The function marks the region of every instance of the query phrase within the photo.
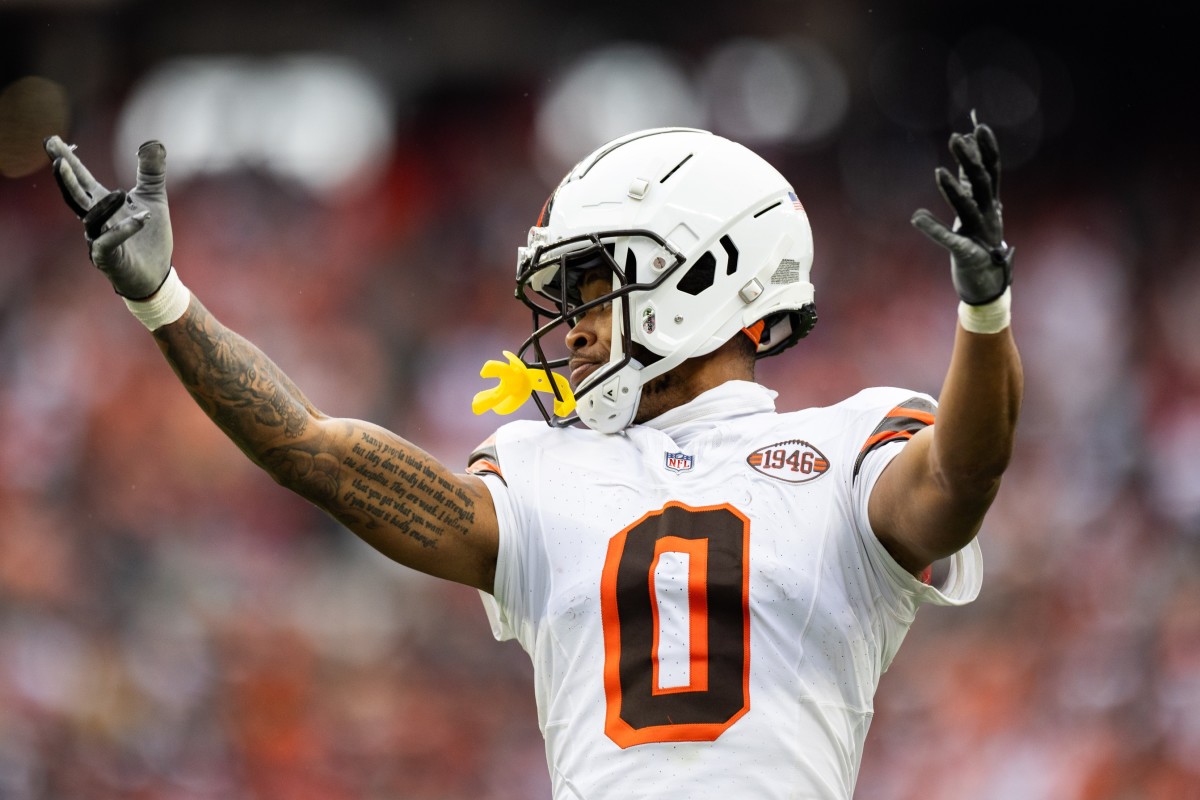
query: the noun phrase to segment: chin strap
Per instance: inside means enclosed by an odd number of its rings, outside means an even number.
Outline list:
[[[472,400],[472,411],[479,415],[491,410],[500,415],[507,415],[517,410],[536,390],[554,395],[554,414],[563,419],[575,409],[575,399],[566,377],[527,365],[509,351],[503,351],[503,355],[508,359],[507,363],[495,360],[488,360],[481,369],[480,376],[486,378],[496,378],[500,382],[494,387],[478,392]]]

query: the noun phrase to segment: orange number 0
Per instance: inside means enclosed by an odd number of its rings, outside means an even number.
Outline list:
[[[610,539],[601,582],[601,600],[605,651],[604,680],[607,705],[605,730],[608,737],[622,748],[645,743],[681,741],[713,741],[749,710],[749,520],[729,504],[695,508],[673,501],[662,508],[648,513]],[[660,602],[655,586],[657,567],[666,552],[686,557],[687,681],[664,687],[660,674]]]

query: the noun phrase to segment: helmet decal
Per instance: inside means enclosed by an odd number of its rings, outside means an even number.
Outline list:
[[[772,274],[770,278],[770,283],[778,285],[796,283],[800,281],[800,273],[801,265],[796,260],[785,258],[780,261],[778,267]]]

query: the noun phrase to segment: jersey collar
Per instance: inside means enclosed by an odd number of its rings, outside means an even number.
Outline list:
[[[644,423],[648,427],[661,431],[677,442],[690,438],[701,432],[708,431],[716,424],[755,414],[774,412],[777,393],[755,382],[736,380],[731,380],[702,393],[688,403],[670,410]]]

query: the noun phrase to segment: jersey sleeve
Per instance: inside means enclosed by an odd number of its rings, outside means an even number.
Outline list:
[[[856,422],[858,443],[851,479],[851,505],[860,542],[874,578],[895,614],[910,620],[919,606],[926,603],[938,605],[963,605],[977,598],[982,582],[982,562],[979,544],[975,540],[948,558],[946,575],[934,586],[928,570],[924,576],[914,576],[897,563],[880,541],[870,525],[868,511],[869,499],[876,482],[892,459],[896,457],[914,434],[936,422],[936,402],[929,395],[890,389],[880,391],[876,406],[865,409]]]
[[[853,478],[857,479],[865,459],[871,454],[890,444],[904,443],[920,430],[935,423],[936,403],[926,395],[914,395],[899,403],[886,412],[867,438],[860,445],[853,469]]]
[[[498,550],[495,579],[492,593],[479,591],[494,637],[499,640],[517,639],[527,650],[531,643],[532,629],[529,623],[529,584],[528,573],[530,566],[527,532],[530,528],[525,523],[518,492],[511,488],[501,465],[501,429],[472,452],[468,459],[467,471],[482,478],[492,497],[497,517],[498,535]]]

